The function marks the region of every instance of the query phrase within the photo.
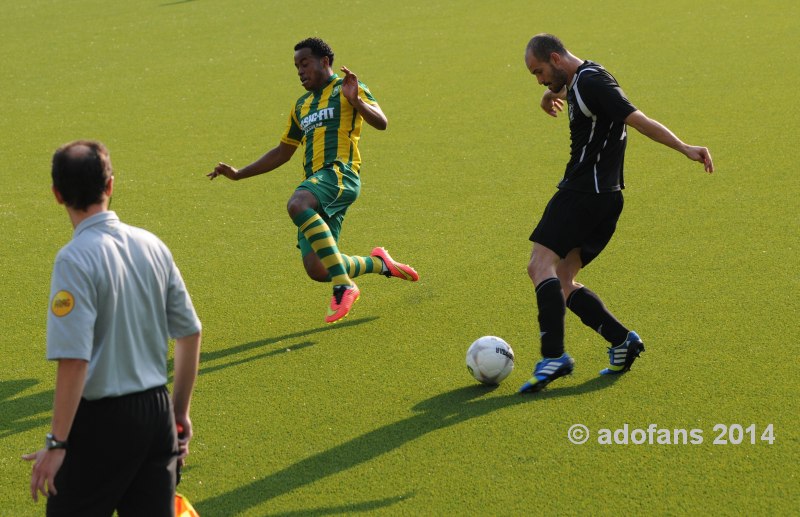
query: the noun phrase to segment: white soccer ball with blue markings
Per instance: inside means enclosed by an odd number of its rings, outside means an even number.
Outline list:
[[[514,354],[510,345],[501,338],[494,336],[483,336],[472,343],[467,352],[466,357],[467,369],[475,379],[482,383],[490,385],[497,385],[510,375],[514,367]]]

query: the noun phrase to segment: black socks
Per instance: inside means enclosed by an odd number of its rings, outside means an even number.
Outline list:
[[[608,310],[598,296],[588,288],[583,287],[572,292],[566,301],[566,306],[581,319],[583,323],[597,332],[613,346],[621,345],[627,337],[629,330],[622,325]]]
[[[558,358],[564,353],[564,322],[566,311],[564,296],[558,279],[554,277],[542,281],[536,288],[536,293],[538,308],[538,319],[540,328],[541,350],[542,356],[546,358]]]

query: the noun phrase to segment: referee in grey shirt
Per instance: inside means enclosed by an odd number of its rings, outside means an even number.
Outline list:
[[[177,462],[185,458],[193,431],[188,409],[198,369],[201,325],[179,271],[168,248],[152,233],[125,224],[108,208],[113,189],[112,169],[107,149],[100,142],[78,141],[61,146],[53,155],[52,189],[58,203],[65,205],[74,229],[73,239],[58,252],[53,269],[47,325],[47,358],[57,362],[52,424],[43,449],[22,457],[33,462],[30,490],[35,502],[40,493],[47,497],[47,515],[111,516],[115,509],[120,516],[173,516]],[[166,388],[169,337],[176,339],[174,358],[174,392],[171,400]],[[176,423],[184,429],[179,442],[176,431]]]

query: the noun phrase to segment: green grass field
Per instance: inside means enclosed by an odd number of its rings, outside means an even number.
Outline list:
[[[45,321],[53,257],[72,236],[67,216],[50,195],[49,161],[56,146],[77,138],[99,138],[110,147],[117,177],[113,208],[125,222],[152,230],[172,248],[204,325],[202,361],[192,411],[196,435],[180,489],[204,516],[373,514],[384,515],[663,514],[792,514],[800,507],[798,388],[800,186],[793,151],[798,145],[798,3],[785,0],[766,3],[697,1],[534,4],[527,2],[339,2],[290,6],[286,2],[140,1],[127,2],[26,0],[2,6],[0,193],[0,333],[0,516],[43,515],[28,493],[30,467],[19,456],[38,448],[49,427],[55,367],[45,360]],[[578,277],[644,338],[648,349],[630,373],[613,382],[596,375],[607,362],[604,341],[567,314],[567,348],[576,360],[576,372],[535,397],[515,395],[539,357],[534,291],[525,271],[530,252],[529,234],[561,176],[569,151],[568,120],[547,118],[537,107],[542,91],[523,64],[524,46],[533,33],[557,33],[577,56],[598,61],[614,73],[635,105],[689,142],[710,147],[718,172],[707,177],[700,166],[634,132],[628,145],[626,207],[617,233],[605,253]],[[218,160],[244,167],[278,142],[293,102],[303,92],[292,65],[293,44],[309,35],[323,36],[336,51],[335,66],[346,65],[368,84],[389,118],[389,131],[363,130],[362,196],[349,212],[340,243],[343,253],[366,254],[378,244],[419,269],[418,285],[372,276],[360,278],[362,297],[346,322],[330,328],[322,323],[330,288],[305,277],[285,203],[302,176],[299,155],[274,173],[237,183],[204,178]],[[473,340],[486,333],[502,336],[514,347],[518,363],[510,378],[495,389],[478,386],[464,369],[464,352]],[[598,430],[624,428],[701,429],[704,442],[696,445],[604,445],[597,442]],[[715,445],[715,424],[755,426],[755,443]],[[592,430],[590,442],[573,446],[566,431],[579,422]],[[759,440],[769,423],[774,427],[774,444]]]

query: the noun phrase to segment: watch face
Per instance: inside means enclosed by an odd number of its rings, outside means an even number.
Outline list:
[[[54,435],[50,434],[47,434],[45,440],[45,448],[49,450],[52,449],[66,449],[66,441],[59,441],[55,439]]]

